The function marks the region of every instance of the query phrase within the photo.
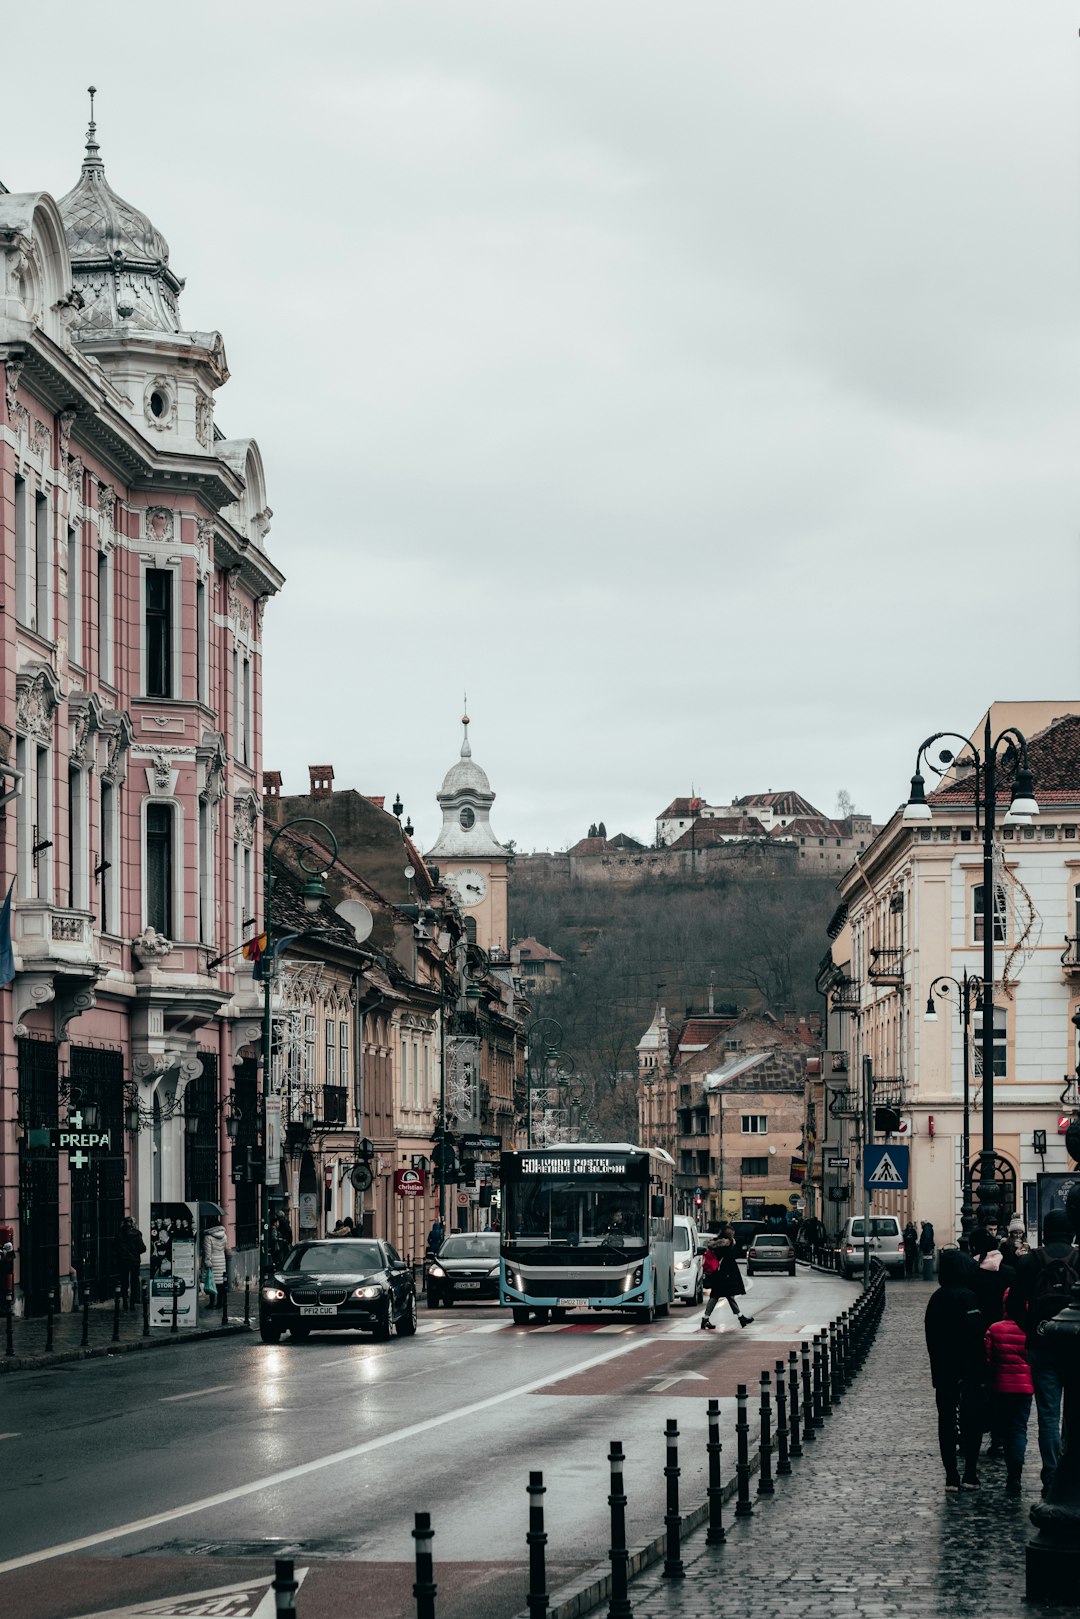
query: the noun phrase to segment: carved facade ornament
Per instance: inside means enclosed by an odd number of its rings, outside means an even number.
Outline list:
[[[200,578],[204,579],[209,575],[212,561],[214,536],[214,523],[206,518],[196,518],[196,532],[198,551],[197,568]]]
[[[257,638],[261,641],[266,603],[268,598],[265,594],[256,599],[255,606],[255,625]]]
[[[114,710],[103,710],[99,722],[99,728],[107,740],[107,753],[102,772],[102,779],[115,784],[122,784],[126,776],[128,754],[134,738],[134,730],[130,719],[126,713]]]
[[[72,1021],[83,1013],[91,1010],[97,1005],[97,995],[93,980],[88,982],[84,979],[69,980],[66,975],[57,974],[56,991],[53,1013],[55,1039],[60,1043],[68,1038],[68,1027]]]
[[[253,618],[251,605],[235,588],[230,577],[228,588],[227,616],[232,624],[236,636],[250,643],[252,636]]]
[[[99,486],[98,502],[98,536],[100,549],[110,551],[115,542],[116,502],[116,490],[110,485]]]
[[[174,951],[173,942],[152,927],[148,926],[132,940],[132,947],[144,966],[154,966]]]
[[[213,427],[213,402],[211,397],[201,393],[197,399],[195,421],[197,441],[205,448],[209,448],[211,442]]]
[[[58,441],[61,454],[66,456],[68,452],[68,447],[72,430],[78,413],[75,408],[69,407],[60,412],[58,418]]]
[[[31,453],[48,455],[51,450],[52,432],[48,425],[40,419],[35,418],[30,446]]]
[[[235,795],[233,803],[233,834],[236,841],[247,847],[253,846],[260,807],[258,800],[249,790]]]
[[[29,412],[17,399],[9,409],[9,421],[17,437],[21,438],[24,432],[28,432],[29,422]]]
[[[172,540],[174,531],[174,514],[170,509],[158,506],[147,508],[145,516],[145,536],[148,542],[165,543]]]
[[[47,746],[52,745],[54,715],[60,699],[61,687],[58,678],[50,668],[41,666],[21,671],[16,675],[16,729],[20,734],[38,741]]]
[[[69,454],[67,460],[68,479],[72,514],[81,510],[83,503],[83,482],[85,469],[82,459],[76,454]]]
[[[70,747],[71,764],[93,768],[96,761],[96,750],[94,739],[103,728],[102,722],[105,711],[96,694],[79,691],[68,694],[68,711],[71,724]]]
[[[172,426],[174,415],[174,392],[171,380],[168,376],[162,374],[151,378],[147,383],[144,390],[144,415],[147,422],[155,431],[166,431]]]
[[[196,751],[196,758],[199,781],[198,791],[201,797],[211,804],[219,803],[226,790],[225,775],[228,758],[223,735],[216,732],[205,732],[202,741]]]
[[[5,362],[5,401],[9,415],[14,411],[16,404],[16,395],[25,362],[23,356],[13,355],[7,358]]]

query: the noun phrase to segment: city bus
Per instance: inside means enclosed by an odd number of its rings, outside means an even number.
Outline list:
[[[512,1309],[515,1323],[562,1319],[569,1310],[626,1311],[647,1322],[667,1313],[674,1296],[673,1217],[673,1159],[664,1150],[623,1143],[572,1143],[506,1152],[501,1157],[500,1302]]]

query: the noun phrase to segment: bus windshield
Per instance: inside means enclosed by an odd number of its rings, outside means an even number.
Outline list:
[[[643,1204],[644,1187],[613,1183],[609,1176],[544,1176],[514,1185],[509,1235],[514,1238],[534,1238],[562,1244],[604,1243],[621,1245],[644,1242]]]

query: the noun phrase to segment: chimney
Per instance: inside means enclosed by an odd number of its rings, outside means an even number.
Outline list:
[[[278,771],[264,771],[262,778],[263,792],[264,798],[280,798],[281,790],[283,783],[282,773]]]
[[[310,787],[310,796],[314,797],[331,796],[333,792],[334,771],[332,765],[310,765],[309,769]]]

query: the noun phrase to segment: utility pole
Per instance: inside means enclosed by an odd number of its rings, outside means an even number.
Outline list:
[[[860,1165],[863,1177],[863,1210],[864,1240],[863,1281],[864,1290],[869,1287],[870,1271],[870,1224],[871,1192],[867,1183],[866,1166],[866,1153],[871,1140],[872,1122],[872,1058],[866,1054],[862,1059],[863,1094],[862,1099],[862,1137],[860,1157]]]

